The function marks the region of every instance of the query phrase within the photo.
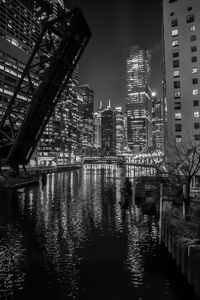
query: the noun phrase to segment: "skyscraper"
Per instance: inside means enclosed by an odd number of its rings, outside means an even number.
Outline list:
[[[19,79],[20,79],[25,66],[35,44],[39,36],[40,32],[40,25],[34,16],[20,1],[8,0],[6,1],[1,1],[0,4],[0,122],[3,114],[14,92]],[[27,95],[22,90],[21,93],[18,97],[18,102],[27,101]],[[37,77],[35,73],[35,78]]]
[[[114,112],[115,112],[115,116],[116,122],[115,120],[116,128],[116,154],[121,154],[122,150],[123,151],[125,144],[125,127],[124,114],[122,108],[123,107],[115,107]]]
[[[109,104],[101,113],[101,142],[102,150],[104,155],[116,155],[116,124],[115,113]]]
[[[163,0],[164,35],[163,37],[164,47],[164,64],[165,68],[164,81],[164,96],[166,97],[167,105],[167,131],[168,137],[172,137],[177,146],[181,146],[181,143],[187,143],[191,138],[196,141],[200,141],[200,80],[199,76],[200,68],[200,49],[199,45],[200,37],[200,0]]]
[[[93,117],[94,123],[93,122],[94,126],[94,141],[93,143],[95,148],[100,148],[101,146],[101,114],[97,112],[95,112]]]
[[[151,69],[150,64],[151,56],[149,51],[147,50],[140,49],[139,46],[132,46],[130,49],[128,58],[127,59],[127,89],[126,104],[127,126],[127,143],[130,149],[135,153],[143,151],[148,151],[148,148],[151,147],[152,141],[152,117],[151,112],[152,108],[151,101],[151,94],[149,86]]]
[[[93,123],[94,103],[94,92],[87,84],[79,86],[79,92],[82,97],[83,101],[83,126],[82,139],[82,143],[83,147],[92,147],[93,145]]]
[[[163,98],[158,98],[155,93],[152,93],[152,146],[154,150],[159,150],[163,152],[164,150],[164,107],[164,103]]]

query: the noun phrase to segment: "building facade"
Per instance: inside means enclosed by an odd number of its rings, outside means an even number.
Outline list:
[[[167,106],[167,132],[168,138],[173,138],[173,143],[176,143],[180,147],[182,143],[186,144],[191,143],[191,139],[196,142],[200,141],[200,71],[200,0],[163,0],[164,36],[163,34],[164,52],[164,64],[165,68],[164,73],[164,97],[166,98]]]
[[[113,109],[109,105],[108,107],[104,109],[101,113],[101,140],[102,154],[105,156],[112,156],[116,155],[116,122],[115,113]]]
[[[82,146],[85,147],[91,147],[93,146],[93,142],[94,130],[93,124],[94,104],[94,92],[90,87],[89,85],[82,85],[80,86],[79,87],[79,92],[83,100],[83,122],[82,141]]]
[[[124,115],[122,107],[115,107],[114,111],[115,113],[116,135],[116,154],[121,154],[125,146],[125,124]]]
[[[14,92],[18,82],[21,77],[23,71],[34,46],[40,34],[40,23],[34,16],[20,1],[8,0],[6,1],[2,0],[0,3],[0,121]],[[28,97],[22,90],[17,97],[18,104],[22,104],[28,100]],[[37,74],[31,74],[37,81]],[[23,112],[22,117],[23,119]]]
[[[95,148],[101,148],[101,114],[97,112],[95,112],[93,117],[94,123],[93,122],[94,130],[94,140],[93,144]]]
[[[158,98],[155,93],[152,93],[152,147],[154,151],[158,151],[159,150],[163,152],[164,150],[164,123],[165,119],[164,118],[165,114],[164,107],[164,102],[163,98]]]
[[[150,77],[151,69],[150,64],[151,56],[149,51],[147,50],[140,49],[139,46],[132,46],[130,49],[128,58],[127,59],[127,86],[126,105],[127,127],[127,142],[128,146],[132,151],[133,153],[137,153],[147,151],[152,144],[152,113],[151,92],[149,87],[150,81]]]

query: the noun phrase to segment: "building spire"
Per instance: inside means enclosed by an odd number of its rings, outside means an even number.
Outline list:
[[[109,108],[111,108],[111,100],[109,98],[108,107]]]

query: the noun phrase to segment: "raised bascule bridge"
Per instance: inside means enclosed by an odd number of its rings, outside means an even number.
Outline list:
[[[72,74],[91,36],[91,32],[80,8],[74,7],[67,11],[64,10],[58,17],[53,20],[46,22],[44,26],[21,76],[11,99],[10,100],[2,117],[0,125],[0,165],[3,166],[7,165],[13,168],[17,172],[20,164],[24,166],[28,164],[34,151],[62,93]],[[23,98],[24,93],[28,96]]]

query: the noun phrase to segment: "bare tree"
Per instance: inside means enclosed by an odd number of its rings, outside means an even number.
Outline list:
[[[190,200],[191,183],[194,176],[200,172],[200,143],[190,139],[190,142],[185,143],[177,143],[172,137],[169,144],[169,139],[165,148],[165,152],[162,160],[159,164],[154,162],[155,167],[157,171],[157,174],[162,176],[164,173],[168,175],[167,180],[171,187],[175,189],[180,198],[181,196],[185,204],[186,208],[189,208],[190,204]]]

